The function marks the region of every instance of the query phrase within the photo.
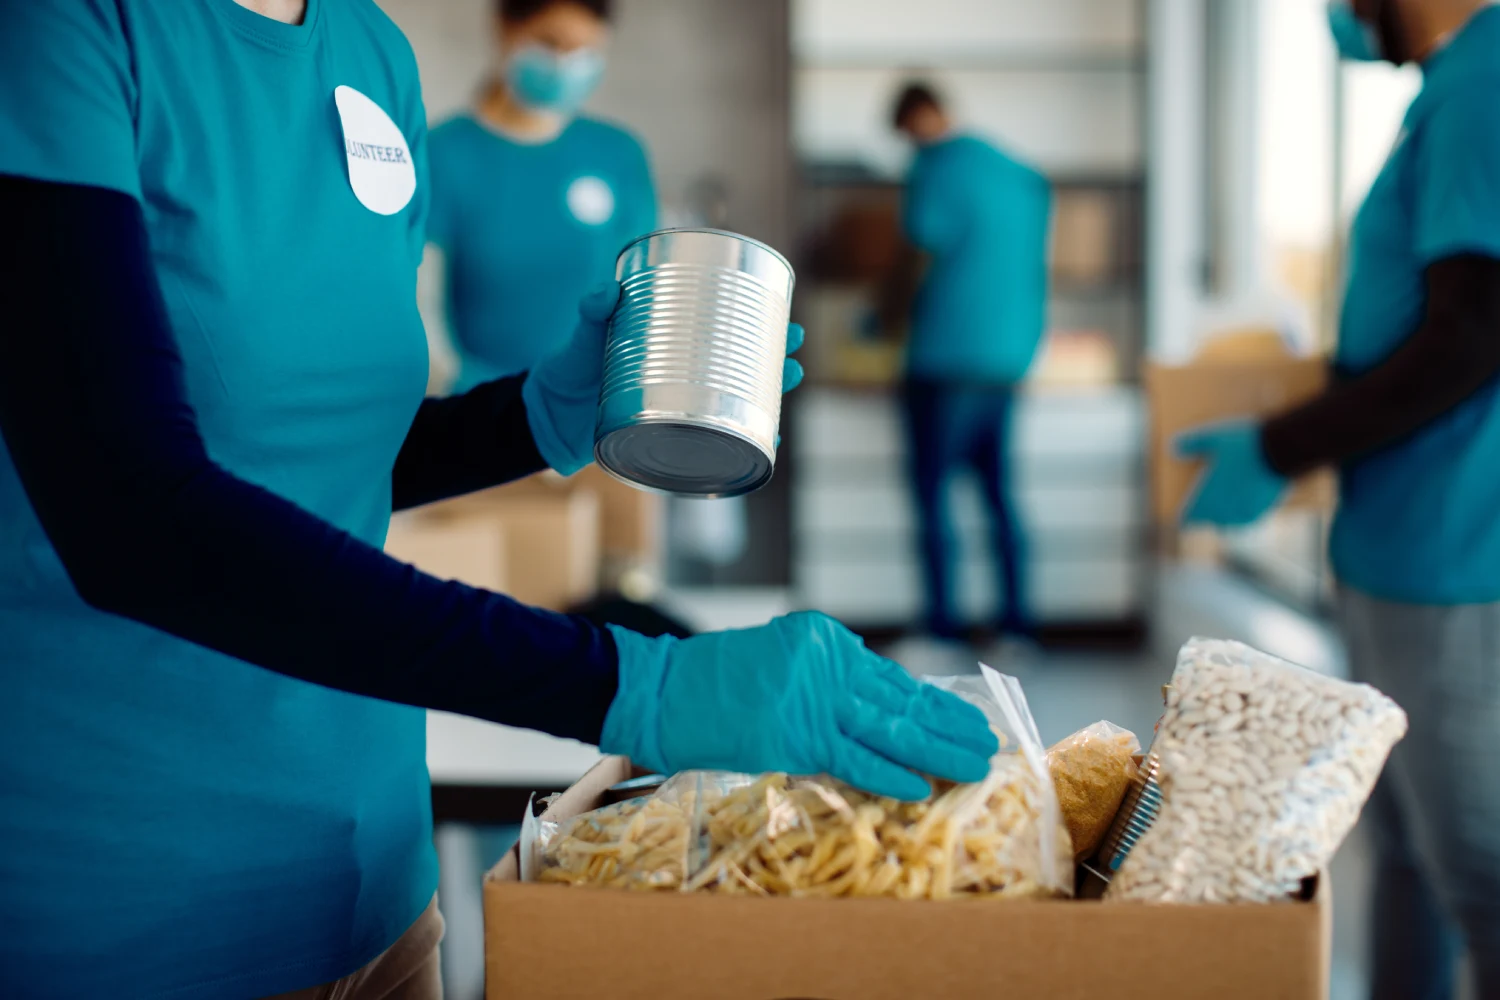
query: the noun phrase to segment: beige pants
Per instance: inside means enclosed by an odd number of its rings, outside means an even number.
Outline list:
[[[388,949],[362,968],[334,982],[281,995],[267,1000],[443,1000],[438,948],[444,932],[444,923],[435,898],[413,925]]]

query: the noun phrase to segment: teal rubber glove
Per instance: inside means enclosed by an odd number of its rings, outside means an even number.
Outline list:
[[[569,476],[593,462],[594,436],[602,381],[605,344],[609,321],[618,305],[621,291],[619,283],[611,281],[591,291],[579,304],[579,323],[564,348],[538,363],[527,376],[522,389],[529,425],[541,456],[552,469]],[[783,371],[783,392],[789,391],[802,381],[803,370],[797,360],[786,358]],[[788,326],[787,351],[788,355],[802,346],[804,331],[798,324]]]
[[[1183,457],[1203,459],[1207,464],[1200,474],[1183,512],[1182,519],[1185,524],[1203,524],[1231,527],[1248,525],[1259,519],[1278,503],[1288,481],[1269,467],[1261,450],[1259,426],[1246,420],[1201,427],[1177,438],[1176,450]]]
[[[980,710],[951,694],[917,682],[900,666],[867,650],[861,639],[824,614],[801,611],[753,629],[705,634],[687,639],[651,638],[610,625],[619,653],[620,686],[606,718],[600,747],[664,774],[691,769],[831,775],[869,792],[916,801],[930,794],[930,784],[916,772],[963,782],[982,781],[999,744]]]

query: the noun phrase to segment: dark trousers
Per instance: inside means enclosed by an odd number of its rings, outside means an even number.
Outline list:
[[[1032,630],[1025,584],[1025,541],[1012,493],[1010,437],[1016,390],[1010,386],[981,386],[911,378],[904,387],[909,449],[909,472],[918,511],[928,627],[936,634],[954,636],[962,633],[961,617],[954,603],[955,570],[958,562],[957,541],[948,499],[948,486],[954,472],[970,468],[979,478],[991,522],[991,539],[1002,604],[995,618],[1002,630],[1025,635]]]

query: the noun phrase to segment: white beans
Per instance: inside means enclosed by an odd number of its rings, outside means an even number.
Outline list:
[[[1193,639],[1182,648],[1153,750],[1161,759],[1162,810],[1128,856],[1108,890],[1108,898],[1181,902],[1271,901],[1296,891],[1302,879],[1321,871],[1353,825],[1392,747],[1406,732],[1406,714],[1376,689],[1322,676],[1232,641]]]

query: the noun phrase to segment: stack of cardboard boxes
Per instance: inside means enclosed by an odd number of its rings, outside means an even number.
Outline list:
[[[619,483],[593,466],[567,479],[548,472],[511,484],[395,516],[385,548],[390,555],[433,575],[504,593],[526,604],[563,611],[593,598],[601,587],[614,588],[630,574],[654,576],[659,572],[660,498]]]

